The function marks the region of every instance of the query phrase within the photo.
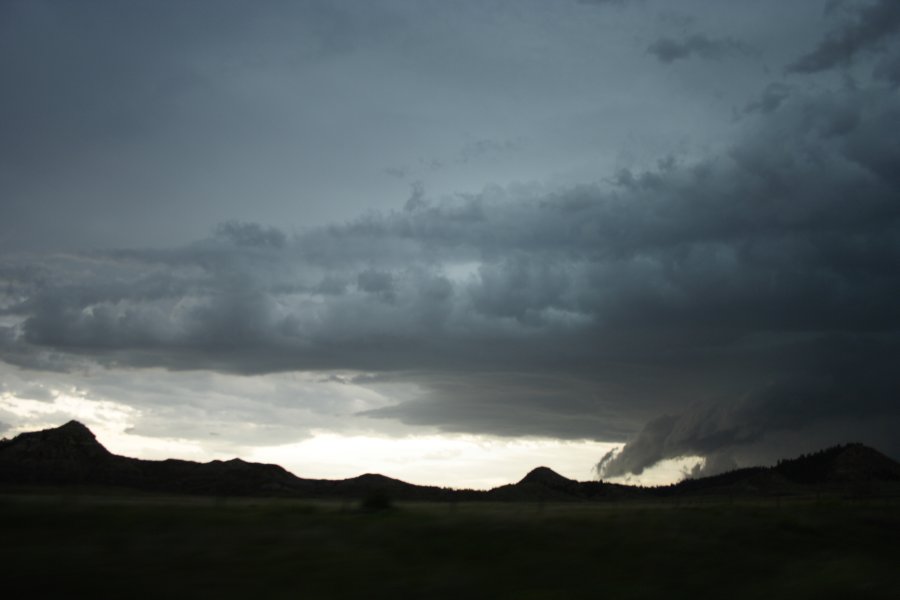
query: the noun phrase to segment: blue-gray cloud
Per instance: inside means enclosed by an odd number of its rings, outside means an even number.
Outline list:
[[[744,109],[744,113],[751,113],[755,112],[770,113],[778,109],[790,95],[790,86],[780,82],[776,82],[768,85],[758,99],[748,103]]]
[[[620,5],[624,4],[627,0],[578,0],[578,4],[599,6],[610,5]]]
[[[728,453],[760,442],[767,436],[786,431],[798,432],[815,424],[835,420],[847,422],[856,419],[883,420],[894,423],[900,419],[900,407],[895,400],[900,392],[900,383],[890,364],[900,353],[900,340],[895,335],[884,339],[874,338],[864,341],[840,335],[810,343],[795,343],[795,350],[819,356],[810,370],[798,365],[793,371],[743,396],[694,403],[684,412],[659,416],[651,420],[619,451],[610,451],[596,466],[601,478],[636,474],[664,459],[686,456],[710,456],[718,460],[729,457]],[[709,474],[718,468],[708,464],[701,474]]]
[[[671,418],[672,430],[651,445],[645,432],[613,463],[631,471],[670,455],[756,439],[766,431],[841,416],[893,415],[885,399],[895,383],[887,366],[898,356],[895,265],[900,261],[900,208],[898,204],[900,147],[883,135],[900,115],[894,92],[850,89],[823,94],[792,94],[776,111],[762,112],[746,122],[744,136],[725,154],[693,163],[669,163],[657,170],[620,173],[614,185],[577,186],[526,199],[501,190],[440,200],[417,191],[405,208],[294,234],[252,224],[225,223],[206,239],[172,249],[134,249],[55,257],[6,257],[2,265],[4,315],[19,322],[3,327],[3,359],[32,368],[66,369],[67,361],[250,373],[347,369],[394,374],[429,390],[421,398],[369,414],[453,430],[621,439],[642,419],[708,397],[716,408],[703,411],[719,427],[721,411],[739,411],[738,425],[672,441],[671,431],[683,431],[683,416]],[[784,399],[803,388],[800,406]],[[845,392],[853,388],[871,392],[852,398]]]
[[[656,57],[659,61],[667,64],[694,57],[712,60],[734,55],[748,54],[750,50],[747,45],[733,38],[712,38],[702,34],[694,34],[681,39],[675,39],[668,37],[661,38],[649,46],[647,51]]]
[[[572,2],[320,2],[190,4],[177,13],[154,4],[123,12],[116,2],[89,2],[77,9],[51,0],[1,5],[0,76],[12,84],[0,100],[0,246],[0,359],[38,376],[66,378],[49,371],[102,372],[109,379],[146,366],[170,369],[171,382],[205,376],[306,371],[326,379],[338,373],[359,385],[411,385],[389,405],[361,404],[368,418],[458,431],[618,440],[634,439],[607,468],[634,472],[664,458],[694,451],[724,460],[779,434],[842,419],[897,421],[890,403],[897,344],[899,149],[892,132],[900,116],[891,5],[879,2],[832,11],[828,19],[850,19],[830,35],[804,19],[813,10],[799,2],[743,6],[742,31],[729,29],[730,11],[687,1],[684,19],[653,19],[653,3],[629,3],[629,10],[590,10]],[[765,69],[732,69],[722,58],[753,46],[772,65],[803,55],[792,70],[806,73],[838,66],[836,47],[854,63],[845,83],[826,76],[805,87],[793,72],[773,83]],[[440,157],[441,168],[401,169],[384,178],[383,165],[402,165],[421,157]],[[644,48],[663,62],[692,59],[689,68],[662,71],[649,63]],[[672,37],[672,26],[710,33]]]
[[[815,49],[796,60],[788,66],[788,70],[797,73],[813,73],[827,70],[842,65],[846,65],[860,53],[869,50],[876,49],[884,43],[895,39],[900,29],[900,4],[893,0],[878,0],[864,5],[853,11],[850,20],[828,33]]]

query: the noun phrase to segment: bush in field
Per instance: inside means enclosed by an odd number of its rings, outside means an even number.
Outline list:
[[[389,496],[384,491],[377,490],[367,493],[360,502],[360,507],[362,510],[372,512],[389,510],[393,508],[393,504]]]

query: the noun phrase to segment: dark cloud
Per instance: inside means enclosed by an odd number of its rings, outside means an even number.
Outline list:
[[[747,104],[744,110],[745,113],[751,113],[755,112],[768,113],[775,111],[790,95],[790,87],[783,83],[777,82],[768,85],[759,98]]]
[[[659,21],[637,11],[579,10],[576,3],[490,4],[326,2],[322,0],[255,9],[245,2],[188,5],[178,17],[154,4],[123,11],[115,2],[89,2],[76,10],[61,2],[5,3],[0,21],[0,76],[12,84],[0,100],[0,179],[4,201],[0,262],[0,359],[46,377],[99,369],[126,390],[130,375],[147,366],[171,370],[165,395],[140,390],[158,406],[176,402],[178,381],[196,380],[190,392],[201,399],[206,375],[264,384],[234,375],[267,374],[284,384],[294,371],[339,390],[323,414],[363,413],[367,422],[515,436],[535,435],[631,441],[602,465],[605,476],[638,472],[660,460],[688,454],[706,455],[705,472],[739,463],[779,434],[809,439],[809,431],[843,421],[897,423],[895,378],[890,369],[898,357],[900,232],[900,143],[892,133],[899,119],[893,4],[832,5],[830,19],[851,18],[791,68],[805,73],[829,68],[851,57],[874,75],[806,89],[713,61],[759,48],[781,65],[821,36],[811,26],[786,42],[777,35],[810,10],[794,2],[747,9],[747,46],[725,26],[733,11],[685,4],[689,17]],[[647,50],[662,62],[701,58],[691,68],[647,78],[647,56],[622,57],[635,40],[658,40]],[[385,166],[419,156],[441,158],[393,170],[391,209],[367,191]],[[312,210],[326,186],[307,185],[315,177],[349,198],[341,217],[317,220]],[[353,385],[391,390],[379,401],[355,403]],[[229,398],[242,421],[263,406],[243,405],[237,395],[254,395],[250,385]],[[281,200],[270,202],[270,164],[282,164]],[[662,37],[663,31],[688,24],[717,34]],[[213,231],[168,237],[189,220]],[[210,415],[216,400],[196,401],[191,416]],[[152,429],[163,432],[181,408],[172,406]],[[82,243],[57,245],[49,230]],[[483,187],[485,180],[534,182]],[[723,125],[734,105],[744,118]],[[47,392],[15,388],[38,400]],[[520,159],[504,178],[493,173]],[[246,177],[260,184],[244,195]],[[265,422],[284,421],[274,409]],[[481,166],[484,174],[458,179]]]
[[[695,34],[679,40],[666,37],[659,39],[648,47],[647,51],[655,56],[662,62],[667,64],[680,60],[696,57],[709,60],[719,59],[729,56],[749,53],[749,48],[741,42],[732,38],[724,38],[720,39],[712,38],[702,34]]]
[[[722,460],[733,461],[728,452],[758,442],[765,437],[781,431],[798,431],[824,421],[844,422],[855,419],[885,419],[895,422],[900,418],[900,406],[896,401],[900,388],[900,380],[895,376],[893,364],[900,355],[900,340],[895,336],[848,337],[819,339],[812,343],[797,343],[794,350],[805,355],[807,364],[792,363],[791,371],[780,375],[769,373],[775,380],[740,398],[708,401],[694,404],[683,413],[658,417],[650,421],[621,451],[608,454],[596,467],[602,477],[636,474],[664,459],[695,455],[715,457],[698,473],[711,474]],[[900,448],[890,446],[886,451],[897,452]]]
[[[212,7],[199,2],[179,6],[175,12],[169,5],[143,2],[125,8],[112,0],[89,0],[76,6],[55,0],[4,3],[4,17],[0,22],[0,73],[9,84],[0,104],[4,114],[15,118],[3,121],[8,143],[2,146],[2,158],[22,163],[36,153],[43,155],[41,163],[88,141],[126,140],[152,133],[153,128],[186,125],[191,118],[207,121],[215,115],[203,115],[197,100],[210,100],[229,80],[256,70],[293,65],[346,52],[369,35],[377,35],[377,25],[389,28],[391,21],[382,9],[322,0],[306,0],[302,2],[268,1],[264,10],[237,0],[223,0]],[[235,108],[219,105],[219,110]],[[180,115],[178,109],[190,111]]]
[[[427,207],[426,195],[424,185],[419,181],[415,181],[411,186],[411,194],[403,208],[408,211],[414,211]]]
[[[76,6],[57,0],[3,3],[0,19],[0,80],[5,91],[0,98],[0,169],[4,208],[0,244],[6,249],[78,242],[95,247],[95,238],[128,244],[129,237],[169,244],[186,239],[209,225],[184,206],[196,207],[208,195],[218,196],[207,205],[224,219],[237,212],[227,197],[252,181],[267,180],[256,188],[272,196],[280,176],[279,153],[301,126],[286,123],[284,112],[265,90],[268,80],[284,94],[292,93],[290,83],[312,64],[343,57],[391,32],[398,22],[384,4],[310,0],[299,2],[271,0],[257,6],[238,0],[178,4],[139,2],[126,8],[111,0],[89,0]],[[272,197],[256,198],[257,214],[272,203]],[[295,173],[301,160],[296,159],[283,169]],[[215,182],[224,179],[233,182],[217,192]]]
[[[417,382],[425,391],[415,399],[393,406],[365,411],[360,415],[382,419],[396,419],[410,425],[435,426],[446,432],[514,436],[546,436],[551,431],[560,437],[605,440],[625,440],[634,426],[634,416],[648,402],[634,372],[625,376],[616,372],[609,366],[597,368],[594,374],[577,376],[560,369],[554,374],[549,365],[540,372],[503,371],[474,369],[464,373],[446,373],[404,374],[403,380]],[[628,399],[622,396],[622,384],[626,381],[637,384],[628,388]],[[605,393],[618,392],[614,402],[604,398]],[[486,357],[491,351],[472,349],[480,357]],[[619,408],[630,400],[631,409],[624,411]]]
[[[698,478],[712,476],[734,470],[741,467],[731,455],[723,452],[716,452],[707,455],[702,462],[696,465],[685,475],[691,478]]]
[[[879,0],[865,5],[853,11],[848,22],[830,32],[813,51],[801,57],[788,66],[788,71],[799,73],[813,73],[823,71],[847,64],[861,52],[874,49],[897,34],[900,29],[900,5],[894,0]]]
[[[393,375],[420,388],[418,396],[366,415],[456,431],[621,440],[647,419],[645,430],[604,466],[604,474],[636,472],[661,459],[687,453],[714,454],[759,440],[770,432],[800,430],[819,421],[847,417],[895,419],[896,380],[888,368],[898,359],[896,298],[900,289],[894,270],[900,259],[900,208],[898,204],[900,145],[884,135],[900,114],[893,92],[849,88],[821,94],[791,94],[775,111],[760,110],[728,153],[693,163],[669,162],[654,171],[622,171],[613,184],[578,186],[528,198],[498,189],[441,200],[419,199],[402,209],[292,235],[252,224],[226,223],[207,239],[172,249],[117,251],[55,257],[5,257],[3,263],[6,315],[17,322],[4,326],[3,359],[35,368],[59,368],[59,360],[93,360],[108,365],[262,373],[293,370],[350,370]]]
[[[286,235],[280,230],[270,227],[264,227],[254,223],[241,223],[232,221],[219,225],[216,230],[216,235],[236,245],[241,246],[282,248],[286,242]]]
[[[876,64],[873,74],[876,79],[888,81],[892,86],[897,87],[900,83],[900,47],[892,53],[887,54],[880,59]]]

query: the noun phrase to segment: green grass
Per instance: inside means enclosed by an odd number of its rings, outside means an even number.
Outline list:
[[[154,497],[18,495],[0,497],[2,590],[26,590],[32,594],[91,594],[95,596],[255,598],[726,598],[896,598],[900,592],[900,506],[888,503],[817,503],[678,506],[483,504],[402,504],[390,511],[362,512],[349,503]]]

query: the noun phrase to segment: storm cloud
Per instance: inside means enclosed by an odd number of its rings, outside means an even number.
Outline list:
[[[656,41],[648,47],[647,51],[655,56],[663,63],[670,63],[695,56],[704,59],[719,59],[731,55],[746,54],[749,50],[746,45],[732,38],[714,39],[702,34],[695,34],[682,39],[662,38]]]
[[[597,465],[598,474],[603,478],[639,473],[664,459],[688,456],[700,456],[713,458],[698,474],[712,474],[734,464],[728,453],[759,443],[764,437],[783,432],[797,432],[822,423],[885,420],[895,424],[900,418],[900,407],[895,403],[900,387],[892,366],[900,354],[897,339],[862,339],[836,335],[830,339],[819,339],[812,343],[797,343],[794,350],[810,355],[810,365],[800,365],[741,397],[696,403],[680,414],[660,416],[648,422],[636,436],[620,451],[611,451]],[[881,438],[877,442],[891,444],[890,440]]]
[[[758,438],[776,427],[796,427],[826,415],[885,410],[893,381],[885,370],[898,353],[894,336],[900,320],[893,301],[900,289],[893,270],[900,264],[898,146],[880,133],[900,116],[893,94],[849,89],[833,94],[793,98],[748,128],[743,139],[722,156],[647,172],[622,172],[613,185],[576,187],[526,199],[502,190],[443,200],[420,199],[402,209],[292,235],[254,224],[226,223],[205,240],[172,249],[109,251],[50,260],[4,260],[5,314],[20,320],[4,328],[4,358],[10,362],[58,369],[59,356],[96,359],[107,364],[260,373],[294,370],[348,370],[404,372],[434,391],[422,398],[371,414],[454,429],[583,437],[622,438],[630,422],[663,406],[685,406],[694,394],[739,400],[652,421],[604,472],[639,470],[663,458]],[[552,388],[520,384],[529,371],[557,381]],[[609,426],[584,420],[582,414],[607,415]],[[819,381],[837,369],[845,371],[839,381]],[[836,338],[856,351],[833,351]]]
[[[861,52],[880,49],[886,44],[895,44],[896,40],[891,39],[900,31],[900,5],[891,0],[880,0],[862,5],[852,10],[851,18],[828,33],[816,48],[787,67],[791,71],[801,73],[811,73],[823,71],[847,64]]]
[[[102,53],[142,17],[120,14],[92,47],[78,37],[80,74],[91,64],[104,85],[86,89],[58,78],[41,78],[32,59],[0,58],[3,72],[28,71],[20,89],[4,99],[6,142],[0,150],[0,183],[8,196],[0,271],[0,357],[6,365],[56,381],[85,372],[123,382],[127,373],[165,372],[171,396],[180,376],[192,391],[184,410],[209,410],[201,391],[212,379],[270,382],[304,392],[301,430],[352,415],[376,428],[399,426],[457,433],[628,442],[597,465],[601,477],[635,475],[665,459],[702,455],[707,472],[762,457],[765,444],[791,437],[797,446],[848,441],[837,424],[852,422],[862,440],[883,441],[867,423],[900,424],[893,366],[899,357],[900,143],[891,134],[900,118],[893,64],[897,12],[889,1],[848,5],[813,27],[798,6],[740,9],[756,15],[739,41],[723,13],[691,3],[691,20],[663,17],[664,5],[647,0],[620,10],[586,10],[577,3],[530,4],[512,19],[508,3],[464,4],[461,14],[433,5],[304,3],[256,12],[229,2],[206,38],[188,36],[204,17],[187,10],[183,35],[164,45],[172,23],[147,7],[147,29],[124,56],[132,72]],[[40,30],[48,19],[69,33],[97,28],[96,21],[48,3],[47,14],[23,4],[3,10]],[[55,392],[22,380],[7,392],[43,402]],[[805,25],[767,46],[769,27],[787,27],[777,12]],[[346,390],[380,386],[391,394],[359,402]],[[249,423],[254,405],[226,394],[224,401]],[[292,373],[329,387],[322,400],[305,384],[285,383]],[[601,29],[616,42],[615,53],[592,53]],[[20,49],[38,43],[21,32],[4,43]],[[722,58],[739,54],[749,68],[731,71]],[[260,419],[279,422],[275,409],[259,401]],[[106,172],[117,188],[92,197]],[[146,392],[148,405],[168,408],[163,394]],[[280,410],[291,403],[288,392],[270,392]],[[709,34],[672,33],[674,21]],[[851,77],[835,77],[849,60],[860,68]],[[253,52],[232,50],[236,31]],[[148,432],[166,429],[162,419],[142,425]],[[373,176],[388,182],[369,196]],[[244,168],[253,184],[229,175]],[[96,14],[108,14],[110,4],[94,3]],[[238,153],[219,163],[217,152]],[[622,22],[638,33],[621,35]]]

